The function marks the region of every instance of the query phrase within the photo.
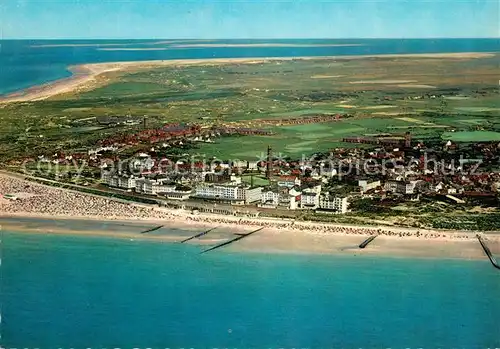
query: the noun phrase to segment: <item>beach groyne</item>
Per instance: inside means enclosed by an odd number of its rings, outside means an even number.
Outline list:
[[[233,239],[222,243],[212,247],[208,249],[201,252],[200,254],[202,254],[218,249],[222,247],[233,243],[256,233],[264,229],[264,227],[262,227],[258,229],[246,234],[242,234]]]
[[[157,226],[153,228],[142,231],[141,234],[145,234],[153,232],[158,230],[164,227],[163,225],[159,225],[161,226]]]
[[[498,263],[496,259],[492,254],[491,251],[484,240],[480,235],[477,235],[478,240],[480,243],[485,253],[489,259],[491,263],[496,269],[500,269],[500,265]]]
[[[359,246],[360,249],[363,249],[369,245],[378,235],[372,235],[362,242]]]
[[[183,240],[179,243],[184,243],[194,239],[200,238],[201,237],[218,228],[219,227],[216,227],[212,228],[202,232],[190,237]]]

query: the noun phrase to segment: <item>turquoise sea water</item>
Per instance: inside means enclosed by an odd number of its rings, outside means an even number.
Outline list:
[[[209,44],[243,44],[274,43],[294,45],[309,45],[304,47],[291,46],[267,47],[175,47],[184,44],[202,44],[207,42],[179,40],[106,40],[0,40],[0,94],[4,94],[47,82],[70,76],[67,67],[75,64],[124,61],[213,58],[319,56],[424,53],[459,52],[489,52],[500,51],[500,39],[308,39],[289,39],[287,40],[212,40]],[[326,46],[325,45],[354,44],[360,46]],[[147,51],[129,50],[138,48],[155,49]]]
[[[275,255],[222,250],[200,255],[201,246],[77,236],[64,236],[3,232],[1,276],[2,347],[59,348],[352,348],[493,348],[500,346],[500,274],[485,260],[473,261],[301,255]]]

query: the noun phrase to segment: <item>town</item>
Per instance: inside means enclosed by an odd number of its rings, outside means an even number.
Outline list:
[[[213,142],[226,135],[218,129],[204,129],[197,125],[176,124],[165,126],[159,130],[145,130],[133,135],[120,136],[103,140],[99,146],[80,153],[66,154],[59,152],[51,156],[41,155],[36,159],[25,159],[23,163],[25,172],[40,177],[91,187],[111,193],[121,193],[132,200],[151,198],[160,205],[228,214],[237,212],[258,215],[295,217],[306,211],[325,215],[340,215],[354,212],[383,213],[384,208],[424,201],[457,207],[464,206],[497,207],[500,187],[500,174],[495,169],[499,166],[500,144],[496,142],[456,143],[449,141],[434,141],[429,144],[414,140],[410,131],[403,134],[380,134],[367,137],[353,137],[342,139],[345,144],[353,143],[367,145],[362,148],[336,148],[327,153],[317,153],[294,160],[267,146],[253,161],[207,158],[198,154],[193,155],[186,150],[199,142]],[[134,146],[141,143],[140,151]]]

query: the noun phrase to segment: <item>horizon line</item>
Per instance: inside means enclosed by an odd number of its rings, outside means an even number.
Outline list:
[[[196,38],[192,37],[188,38],[0,38],[0,41],[8,41],[6,40],[17,41],[42,40],[46,41],[57,40],[73,40],[71,41],[86,40],[100,41],[111,40],[145,40],[149,41],[166,40],[196,40],[213,41],[250,40],[420,40],[451,39],[495,39],[500,40],[500,37],[477,36],[477,37],[376,37],[330,37],[288,38]]]

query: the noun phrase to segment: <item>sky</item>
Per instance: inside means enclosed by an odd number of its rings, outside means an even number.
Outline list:
[[[0,0],[0,38],[7,39],[176,39],[298,38],[448,38],[471,37],[500,37],[499,1],[495,0],[290,0],[162,0]]]

